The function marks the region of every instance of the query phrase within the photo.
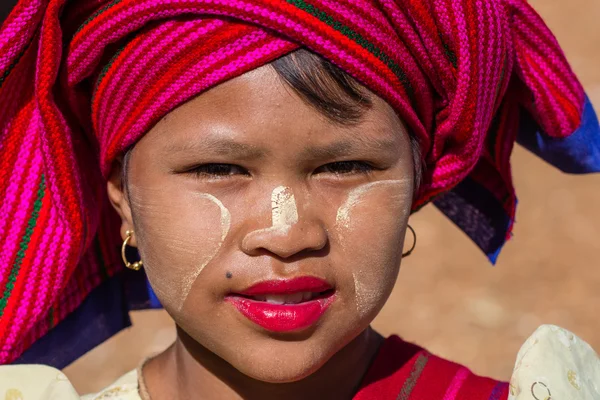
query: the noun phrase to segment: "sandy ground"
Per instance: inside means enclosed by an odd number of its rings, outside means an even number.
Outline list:
[[[404,261],[394,292],[373,326],[385,335],[396,333],[427,348],[433,353],[469,366],[478,374],[509,380],[518,348],[541,323],[554,323],[571,330],[600,350],[600,260],[600,176],[571,176],[563,174],[518,147],[513,156],[515,183],[520,201],[513,239],[506,245],[496,267],[491,267],[482,253],[435,208],[428,206],[410,219],[419,239],[415,253]],[[173,322],[163,311],[145,311],[132,314],[134,326],[101,345],[64,370],[82,393],[99,389],[134,367],[144,356],[164,349],[174,338]],[[533,4],[553,30],[599,112],[600,110],[600,2],[596,0],[534,0]]]

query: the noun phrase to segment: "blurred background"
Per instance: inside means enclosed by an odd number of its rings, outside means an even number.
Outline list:
[[[552,323],[570,329],[600,352],[600,175],[572,176],[563,174],[517,146],[513,155],[513,172],[519,203],[513,239],[508,242],[494,268],[470,240],[432,206],[428,206],[412,217],[410,222],[419,236],[415,252],[404,260],[394,292],[372,325],[384,335],[397,334],[426,348],[434,354],[466,365],[478,374],[504,380],[509,380],[518,350],[525,340],[541,323]],[[76,361],[64,370],[81,394],[98,390],[138,365],[143,358],[166,348],[175,338],[174,323],[164,311],[141,311],[132,313],[133,327],[122,332]],[[596,108],[600,113],[600,0],[529,0],[553,30]],[[0,0],[0,19],[9,10],[14,0]]]

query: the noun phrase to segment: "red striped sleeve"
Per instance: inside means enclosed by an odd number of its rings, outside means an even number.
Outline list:
[[[368,371],[354,400],[481,400],[505,400],[508,395],[508,384],[488,378],[476,376],[468,369],[456,363],[445,360],[432,354],[413,344],[405,342],[397,336],[390,336],[382,345],[373,364]]]

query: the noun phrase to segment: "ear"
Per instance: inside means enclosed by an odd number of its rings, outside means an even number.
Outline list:
[[[128,230],[133,230],[134,228],[131,209],[130,207],[129,198],[123,178],[123,169],[124,167],[123,156],[121,155],[114,161],[109,178],[107,182],[107,191],[110,202],[121,218],[122,223],[121,224],[120,233],[123,240],[127,237],[126,232]],[[128,244],[133,247],[137,247],[137,242],[134,234],[132,236]]]

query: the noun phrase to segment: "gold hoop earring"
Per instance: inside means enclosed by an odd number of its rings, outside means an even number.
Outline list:
[[[143,265],[143,264],[142,260],[136,261],[138,262],[130,263],[126,258],[125,251],[126,247],[134,232],[127,229],[126,234],[127,236],[122,245],[121,252],[122,258],[127,268],[137,271],[140,270]]]
[[[406,252],[402,254],[402,257],[406,257],[410,255],[412,253],[416,246],[417,238],[415,230],[408,224],[407,227],[412,233],[412,234],[414,238],[412,247]]]

